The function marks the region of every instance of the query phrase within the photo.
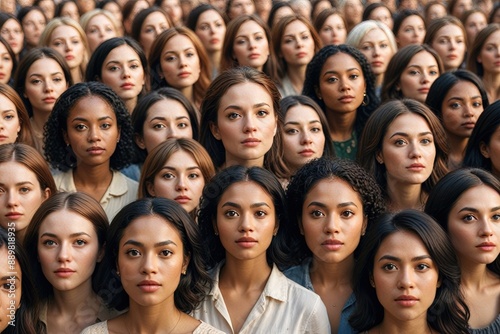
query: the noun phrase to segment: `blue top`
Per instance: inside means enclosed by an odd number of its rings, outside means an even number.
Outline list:
[[[304,259],[301,265],[295,266],[288,269],[283,272],[286,277],[308,289],[309,290],[314,291],[314,290],[310,276],[310,265],[312,261],[311,257]],[[354,309],[356,299],[355,298],[354,293],[352,293],[342,308],[340,322],[338,330],[338,334],[353,334],[358,333],[350,325],[348,321]]]

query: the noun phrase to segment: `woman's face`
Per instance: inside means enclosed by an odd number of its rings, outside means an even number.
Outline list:
[[[433,5],[429,8],[426,20],[428,25],[432,20],[443,17],[447,15],[447,11],[445,6],[440,3],[438,3]]]
[[[473,8],[473,4],[472,0],[457,0],[454,7],[453,8],[451,13],[450,14],[458,18],[461,18],[464,12]]]
[[[153,184],[148,184],[148,192],[155,197],[162,197],[174,200],[180,204],[187,212],[191,212],[197,208],[199,204],[205,182],[201,169],[191,153],[183,150],[179,150],[171,155],[165,163],[160,172],[154,176]]]
[[[216,10],[211,9],[202,13],[199,17],[196,25],[195,32],[200,39],[204,47],[207,51],[207,53],[211,53],[221,51],[226,30],[226,26],[224,21],[220,14]]]
[[[486,40],[482,48],[478,57],[478,61],[482,64],[484,72],[487,73],[497,74],[500,73],[500,30],[497,30],[490,35]]]
[[[63,25],[54,29],[51,35],[51,38],[48,45],[62,55],[65,59],[70,69],[78,68],[82,64],[84,56],[86,52],[82,39],[78,31],[74,28],[70,26]]]
[[[120,135],[120,130],[117,121],[117,117],[112,107],[100,97],[94,96],[86,96],[77,101],[69,112],[67,120],[67,132],[64,133],[65,141],[71,148],[75,154],[78,166],[84,165],[88,168],[104,164],[108,164],[116,148]]]
[[[393,26],[393,20],[391,12],[385,7],[378,7],[371,12],[369,16],[369,19],[379,21],[385,24],[388,28],[392,30]]]
[[[477,12],[470,15],[469,16],[464,24],[467,36],[467,39],[469,43],[469,45],[473,45],[474,40],[478,32],[482,30],[483,28],[487,26],[487,19],[485,15],[481,12]]]
[[[148,56],[150,51],[153,43],[156,40],[157,36],[170,27],[169,23],[167,19],[163,13],[159,11],[155,11],[148,15],[142,24],[139,39],[140,43],[144,50]]]
[[[229,258],[242,261],[247,260],[252,260],[265,259],[267,250],[271,244],[273,235],[277,233],[278,227],[276,211],[272,197],[259,185],[252,181],[242,181],[234,183],[225,190],[218,203],[215,227],[221,242],[226,252],[226,258]]]
[[[0,83],[5,84],[7,84],[10,80],[12,76],[13,64],[13,60],[5,45],[2,43],[0,43]]]
[[[101,74],[101,81],[108,86],[121,98],[125,101],[137,99],[142,90],[145,83],[144,72],[139,56],[133,48],[126,44],[124,44],[117,47],[110,52],[104,61]]]
[[[201,69],[200,61],[197,50],[192,42],[187,36],[178,34],[168,40],[163,49],[160,64],[162,74],[166,82],[171,86],[177,89],[181,90],[185,88],[193,86],[198,80],[200,76]]]
[[[29,100],[35,114],[39,112],[48,115],[52,110],[57,99],[68,87],[62,68],[54,59],[48,58],[42,58],[32,63],[28,71],[26,76],[24,96]]]
[[[419,16],[415,15],[411,15],[404,19],[395,37],[399,48],[402,48],[407,45],[415,44],[419,45],[423,43],[426,32],[425,24],[423,20]]]
[[[469,81],[458,81],[447,93],[445,97],[441,108],[442,114],[442,122],[445,129],[450,137],[457,137],[462,139],[470,137],[477,121],[484,109],[480,92],[476,85]]]
[[[271,149],[277,129],[277,116],[273,106],[273,101],[270,94],[264,87],[256,83],[246,82],[237,84],[228,89],[220,100],[219,107],[217,114],[217,123],[210,124],[212,134],[217,140],[221,140],[225,148],[226,166],[237,164],[248,166],[263,166],[264,160],[264,155]],[[247,93],[252,91],[252,95]]]
[[[272,24],[274,28],[281,18],[282,18],[286,16],[294,15],[295,13],[291,7],[289,6],[284,6],[276,10]]]
[[[426,120],[419,115],[411,113],[406,113],[397,117],[388,127],[382,141],[382,149],[377,155],[377,162],[385,165],[387,182],[392,185],[415,185],[424,183],[430,176],[433,170],[436,153],[436,149],[432,132]]]
[[[312,59],[315,53],[315,44],[311,32],[305,24],[299,20],[295,20],[287,25],[283,33],[281,40],[281,56],[290,68],[302,67],[306,67],[307,65]]]
[[[345,43],[347,32],[344,21],[338,14],[333,14],[328,17],[318,33],[324,45],[337,45]]]
[[[341,263],[347,260],[354,260],[354,253],[367,226],[367,218],[364,214],[362,201],[360,196],[349,183],[336,177],[319,180],[309,191],[305,197],[302,210],[301,229],[308,247],[313,254],[314,260],[323,263]],[[331,196],[331,190],[335,189],[335,196]]]
[[[70,1],[65,4],[61,11],[61,17],[68,17],[78,22],[80,18],[79,10],[75,2]]]
[[[49,282],[56,291],[71,291],[84,286],[90,287],[92,276],[96,263],[100,261],[104,252],[100,247],[96,230],[92,222],[76,212],[67,209],[63,209],[51,213],[44,219],[40,226],[38,233],[38,241],[37,248],[38,258],[44,275]]]
[[[39,2],[38,5],[43,11],[44,12],[46,17],[47,17],[47,21],[49,21],[54,17],[55,11],[55,4],[53,0],[43,0]]]
[[[312,159],[322,157],[325,143],[325,134],[319,117],[316,111],[311,107],[303,105],[297,105],[290,108],[286,113],[283,134],[284,158],[287,163],[292,169],[296,170]]]
[[[464,33],[459,26],[453,24],[449,24],[439,29],[431,43],[431,47],[438,53],[442,61],[446,71],[459,68],[463,62],[466,50],[465,39]]]
[[[113,2],[110,2],[106,4],[103,9],[107,10],[112,13],[116,20],[116,22],[122,22],[123,20],[121,9],[118,4],[117,4]]]
[[[14,19],[8,19],[1,28],[0,33],[1,37],[3,37],[9,44],[16,55],[19,55],[23,47],[24,39],[24,34],[21,25]]]
[[[437,290],[441,284],[439,278],[439,272],[437,267],[421,239],[414,233],[402,230],[391,234],[382,241],[375,255],[371,282],[376,292],[377,297],[384,309],[384,319],[391,319],[395,322],[421,321],[427,324],[427,311],[434,301]]]
[[[18,261],[16,259],[11,265],[7,260],[10,254],[5,244],[0,249],[0,257],[3,261],[0,261],[0,332],[3,332],[13,320],[13,314],[10,313],[10,307],[13,307],[15,311],[19,308],[22,294],[22,272]]]
[[[6,95],[0,94],[0,145],[10,143],[16,142],[18,134],[21,129],[21,122],[19,118],[17,109],[15,105]]]
[[[328,112],[345,113],[349,113],[356,112],[363,101],[366,88],[366,84],[362,69],[359,63],[351,56],[345,53],[340,52],[331,56],[326,60],[320,73],[319,82],[319,88],[317,92],[318,97],[324,101],[326,108]]]
[[[397,87],[405,98],[412,98],[424,104],[432,84],[440,75],[438,64],[436,60],[432,54],[426,51],[421,51],[414,55],[410,60],[400,77],[400,81]]]
[[[182,23],[182,10],[181,5],[179,0],[163,0],[161,6],[162,9],[165,10],[172,20],[173,22],[176,26]]]
[[[492,188],[483,184],[468,189],[459,197],[455,204],[451,209],[448,218],[448,233],[462,266],[493,263],[500,253],[500,194]]]
[[[377,76],[382,75],[386,72],[387,66],[391,59],[394,53],[390,45],[389,40],[384,32],[381,29],[377,28],[371,30],[367,33],[364,36],[360,41],[359,47],[360,51],[364,54],[371,66],[373,73]]]
[[[483,156],[491,161],[491,171],[495,176],[500,177],[500,126],[497,126],[496,130],[493,133],[488,143],[480,142],[480,151]]]
[[[118,37],[118,33],[115,28],[115,27],[108,17],[104,15],[99,14],[90,19],[88,23],[85,31],[90,51],[94,52],[97,47],[103,42],[114,37]]]
[[[147,152],[151,152],[156,146],[165,141],[172,138],[193,138],[193,129],[188,112],[182,104],[176,100],[172,99],[162,99],[155,103],[148,109],[146,119],[143,125],[143,138],[137,137],[136,142],[139,147],[146,150]]]
[[[253,1],[251,0],[231,0],[231,3],[228,10],[227,14],[229,18],[231,20],[239,16],[247,14],[250,15],[255,13],[255,6]]]
[[[363,5],[360,0],[346,0],[344,8],[344,12],[346,21],[353,23],[357,23],[361,22],[362,18],[363,9]]]
[[[269,42],[266,36],[265,30],[256,22],[251,20],[242,24],[236,34],[233,44],[233,58],[235,58],[240,66],[247,66],[252,67],[258,70],[262,70],[270,55],[270,51]]]
[[[0,224],[4,229],[15,228],[16,232],[23,231],[29,224],[33,215],[44,200],[48,198],[50,194],[50,189],[42,189],[35,173],[23,164],[13,161],[0,162]]]
[[[44,14],[38,10],[31,10],[23,19],[22,24],[25,36],[25,40],[27,45],[31,47],[37,47],[39,43],[40,37],[46,25],[46,20]]]
[[[157,215],[140,216],[133,220],[125,229],[119,244],[118,252],[117,269],[124,289],[128,295],[131,305],[150,306],[169,305],[170,309],[174,304],[174,293],[178,286],[182,275],[186,272],[190,257],[184,253],[184,246],[180,235],[177,229],[172,223]]]

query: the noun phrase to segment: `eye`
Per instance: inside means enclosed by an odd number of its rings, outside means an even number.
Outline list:
[[[327,80],[328,83],[334,83],[338,81],[338,78],[334,77],[329,77]]]
[[[420,271],[424,271],[431,268],[430,267],[430,266],[424,263],[420,263],[422,264],[418,264],[416,268],[418,268],[416,269]]]
[[[258,210],[255,214],[258,218],[262,218],[266,216],[267,216],[267,212],[262,210]]]
[[[431,139],[425,138],[421,140],[421,143],[424,144],[430,144],[432,143]]]
[[[473,107],[481,107],[482,105],[482,103],[480,102],[474,102],[472,103]]]
[[[385,264],[382,268],[387,271],[392,271],[397,270],[397,269],[396,265],[395,265],[391,263],[387,263],[389,264]]]
[[[466,222],[471,222],[477,220],[475,216],[471,214],[467,214],[461,219]]]
[[[311,216],[314,218],[321,218],[326,216],[325,213],[319,210],[314,210],[311,212]]]
[[[77,124],[75,127],[76,130],[78,131],[82,131],[88,128],[87,127],[87,126],[83,124]]]
[[[354,214],[355,213],[350,210],[345,210],[347,211],[343,211],[341,215],[341,216],[345,218],[349,218],[353,216]]]
[[[164,257],[168,257],[172,255],[173,253],[172,251],[168,250],[162,250],[161,252],[160,250],[160,255]]]
[[[22,194],[25,194],[29,192],[30,190],[31,189],[27,187],[23,187],[19,189]]]
[[[498,222],[499,220],[500,222],[500,214],[496,214],[492,216],[492,221]]]
[[[140,253],[138,250],[134,249],[130,249],[126,251],[126,254],[130,256],[131,257],[137,257],[141,254]]]
[[[257,112],[257,116],[262,117],[264,117],[268,115],[269,113],[268,111],[264,110],[260,110]]]
[[[158,123],[153,125],[153,129],[159,129],[166,128],[166,127],[165,125],[161,123]]]
[[[288,129],[284,131],[286,132],[284,133],[291,135],[299,133],[299,130],[295,129]]]
[[[461,104],[457,102],[454,102],[450,104],[450,107],[453,109],[459,109],[461,106]]]
[[[49,240],[51,239],[43,241],[43,243],[42,244],[49,247],[57,245],[57,243],[53,240]]]
[[[9,120],[11,120],[15,118],[15,115],[11,114],[8,114],[4,116],[4,119]]]
[[[180,123],[176,126],[179,127],[177,128],[184,129],[189,127],[189,124],[184,122]]]
[[[310,130],[310,131],[314,133],[318,133],[322,132],[322,129],[318,127],[315,127]]]
[[[396,146],[402,146],[406,144],[406,141],[402,139],[396,139],[398,140],[394,140],[396,141],[394,142]]]
[[[2,289],[9,291],[15,291],[15,284],[9,283],[3,283],[1,286]]]
[[[359,78],[359,74],[351,74],[349,77],[349,78],[354,80],[358,78]]]
[[[199,177],[199,174],[195,173],[190,173],[188,176],[189,179],[195,179]]]
[[[108,70],[113,72],[114,71],[120,70],[119,69],[119,67],[117,66],[111,66],[107,68],[109,69]]]
[[[429,71],[429,74],[433,76],[439,75],[439,72],[434,70],[430,70],[432,71]]]
[[[87,244],[87,242],[85,240],[79,239],[75,241],[75,244],[79,246],[83,246]]]
[[[228,210],[223,214],[227,217],[231,218],[239,216],[238,212],[237,212],[234,210]]]
[[[164,173],[162,176],[162,178],[167,179],[173,179],[175,177],[174,174],[170,173]]]
[[[242,117],[237,113],[231,112],[233,113],[229,113],[227,116],[228,119],[232,120]]]
[[[101,126],[101,128],[106,130],[110,128],[111,128],[112,125],[108,123],[103,123]]]

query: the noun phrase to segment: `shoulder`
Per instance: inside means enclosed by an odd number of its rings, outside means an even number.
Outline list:
[[[311,260],[312,259],[308,258],[302,262],[302,264],[288,268],[283,273],[287,278],[308,289],[314,291],[311,280],[310,281],[309,268]]]
[[[88,327],[83,330],[80,334],[106,334],[110,333],[108,331],[107,321],[103,321],[105,322],[101,322]]]
[[[493,322],[486,327],[476,329],[470,328],[469,331],[472,334],[496,334],[500,333],[500,313]]]
[[[223,334],[224,332],[202,321],[201,321],[200,325],[193,331],[193,334]]]

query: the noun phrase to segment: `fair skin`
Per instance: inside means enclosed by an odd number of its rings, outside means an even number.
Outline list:
[[[131,31],[132,23],[135,17],[140,11],[149,7],[149,3],[147,1],[143,0],[138,0],[140,1],[137,1],[132,10],[128,18],[127,18],[123,20],[123,24],[125,31],[127,35],[130,35]]]
[[[20,305],[22,286],[22,273],[19,262],[16,259],[13,266],[8,263],[7,259],[10,254],[8,252],[7,245],[4,244],[0,250],[0,257],[3,259],[0,263],[0,332],[5,330],[9,325],[12,320],[10,311],[8,308],[13,307],[16,311]],[[14,286],[14,290],[10,290],[12,285]]]
[[[17,57],[21,51],[23,47],[24,38],[24,34],[21,25],[17,21],[13,19],[8,19],[1,28],[0,33],[1,37],[3,37],[9,44]]]
[[[97,47],[103,42],[114,37],[118,37],[118,33],[115,28],[115,27],[108,17],[104,15],[95,15],[88,23],[85,31],[90,51],[94,52]]]
[[[222,17],[219,13],[214,10],[210,9],[201,14],[198,19],[195,30],[196,35],[199,37],[209,57],[212,68],[219,69],[223,41],[226,30],[226,26]]]
[[[99,202],[109,186],[112,180],[112,173],[110,169],[110,159],[114,152],[120,135],[120,130],[117,123],[116,115],[111,106],[98,96],[87,96],[82,98],[76,103],[68,114],[67,123],[67,132],[64,133],[66,143],[70,145],[76,157],[77,162],[75,167],[72,172],[76,189],[83,192],[87,193]]]
[[[464,156],[468,140],[471,135],[477,120],[483,111],[483,107],[481,95],[479,89],[472,83],[468,81],[460,81],[449,90],[444,99],[441,110],[442,112],[442,122],[447,134],[447,138],[450,150],[449,155],[449,163],[450,167],[455,166],[460,166]]]
[[[46,16],[48,21],[52,19],[54,15],[55,9],[55,4],[53,0],[51,0],[43,1],[43,0],[38,3],[38,6],[41,7]]]
[[[491,160],[492,168],[491,172],[498,177],[500,176],[500,127],[497,127],[493,133],[488,144],[481,142],[480,147],[480,151],[482,155],[486,158]]]
[[[473,8],[473,4],[472,0],[458,0],[452,10],[451,15],[452,15],[460,19],[465,11],[469,10]]]
[[[399,48],[412,44],[422,44],[426,33],[426,30],[424,22],[418,15],[412,15],[404,19],[396,35],[396,41]]]
[[[164,31],[170,27],[166,17],[162,12],[156,11],[147,16],[142,25],[140,33],[139,41],[147,57],[148,57],[153,43],[159,34]]]
[[[0,83],[5,84],[7,84],[11,78],[13,73],[12,74],[13,66],[13,60],[10,54],[7,49],[3,43],[0,43]]]
[[[477,59],[477,61],[481,63],[484,71],[482,79],[487,92],[489,101],[493,102],[500,98],[500,31],[497,30],[490,35],[486,40]]]
[[[288,166],[295,171],[312,159],[321,157],[323,153],[325,142],[325,138],[319,116],[313,108],[303,105],[297,105],[289,109],[286,114],[283,132],[284,158]]]
[[[400,89],[404,97],[412,98],[424,104],[432,84],[440,75],[437,62],[433,55],[426,51],[421,51],[414,55],[411,59],[401,75],[397,88]]]
[[[210,126],[212,134],[217,140],[221,140],[226,151],[225,155],[226,159],[225,164],[226,167],[239,164],[247,167],[256,166],[262,167],[264,163],[264,156],[271,148],[277,129],[277,116],[273,106],[272,98],[265,88],[258,84],[250,82],[246,82],[235,85],[228,89],[220,101],[217,113],[217,124],[213,123]],[[249,96],[248,91],[253,93]]]
[[[428,251],[419,236],[411,232],[402,230],[391,234],[382,241],[375,255],[371,280],[379,301],[384,309],[384,317],[382,323],[371,329],[368,333],[435,333],[427,323],[427,311],[432,304],[436,295],[436,291],[440,285],[438,268],[430,256]]]
[[[324,45],[337,45],[342,44],[346,41],[347,32],[344,21],[339,15],[333,14],[328,17],[318,33]]]
[[[430,24],[431,21],[438,18],[443,17],[447,15],[447,11],[445,6],[443,4],[439,3],[434,5],[433,5],[429,8],[427,17],[426,18],[427,24]]]
[[[120,6],[118,4],[111,2],[108,3],[102,8],[108,11],[113,14],[114,17],[117,22],[122,22],[123,18],[122,19],[122,14]]]
[[[257,22],[250,20],[241,25],[236,34],[233,44],[233,58],[236,59],[239,65],[252,67],[262,72],[263,67],[267,60],[270,54],[270,46],[264,30]]]
[[[31,10],[23,19],[22,24],[25,35],[25,41],[27,45],[32,48],[37,46],[42,32],[45,27],[46,23],[46,19],[43,15],[43,13],[38,10]]]
[[[69,3],[66,3],[61,11],[61,17],[68,17],[78,22],[80,17],[80,15],[76,3],[72,2],[67,2]]]
[[[431,43],[431,47],[438,53],[443,62],[445,71],[456,69],[461,65],[464,59],[466,50],[465,37],[463,31],[459,26],[453,24],[449,24],[439,29]]]
[[[464,25],[466,32],[469,45],[473,45],[474,40],[478,32],[484,28],[488,23],[487,24],[487,19],[484,13],[480,12],[478,12],[471,14],[467,19],[467,20]]]
[[[123,44],[112,50],[107,56],[103,63],[101,75],[101,81],[112,89],[124,102],[130,114],[136,106],[138,97],[142,90],[145,83],[144,72],[139,56],[135,50],[127,44]]]
[[[384,32],[380,29],[376,28],[368,31],[360,41],[358,48],[364,54],[371,66],[373,72],[376,78],[376,87],[381,86],[383,81],[387,66],[395,51],[391,47],[388,39]]]
[[[0,164],[0,225],[5,229],[13,226],[16,230],[16,237],[20,240],[24,239],[25,230],[31,221],[32,217],[43,201],[50,196],[50,188],[42,189],[35,173],[23,164],[13,161],[7,161]]]
[[[217,206],[217,213],[214,227],[219,235],[222,244],[226,252],[226,264],[220,269],[219,280],[219,286],[231,320],[234,331],[238,333],[263,290],[271,273],[271,269],[266,259],[266,253],[278,228],[274,203],[270,195],[259,185],[251,180],[234,183],[225,190]]]
[[[344,7],[344,18],[346,19],[347,25],[347,30],[349,31],[357,24],[362,21],[363,5],[360,0],[346,0]]]
[[[362,234],[366,231],[367,220],[363,212],[363,204],[359,195],[347,182],[337,178],[321,179],[309,191],[304,199],[301,223],[301,231],[309,248],[313,254],[313,259],[309,272],[315,293],[319,294],[327,309],[332,330],[338,329],[340,320],[342,307],[352,293],[352,275],[355,263],[354,252],[358,245]],[[335,189],[336,196],[331,196],[331,189]]]
[[[402,209],[421,209],[425,201],[425,194],[422,194],[422,183],[429,178],[433,170],[436,151],[433,135],[429,126],[425,119],[419,115],[411,113],[406,113],[397,117],[388,127],[382,142],[382,150],[376,155],[377,163],[384,164],[386,169],[387,189],[389,203],[389,208],[393,211],[398,211]]]
[[[174,200],[177,202],[189,213],[197,209],[205,182],[203,175],[193,155],[189,152],[183,150],[179,150],[171,155],[165,163],[160,172],[158,172],[154,178],[153,184],[148,184],[148,192],[155,197],[162,197]]]
[[[181,8],[179,0],[164,0],[161,5],[161,8],[166,11],[174,23],[174,25],[178,26],[182,24],[182,8]]]
[[[279,8],[275,13],[272,24],[274,26],[276,26],[277,22],[279,22],[280,19],[286,16],[292,15],[296,14],[295,13],[291,7],[287,6],[282,6],[284,7]]]
[[[319,13],[320,13],[324,10],[332,8],[332,4],[329,1],[325,0],[324,1],[320,1],[315,5],[314,9],[311,14],[313,20],[317,17]]]
[[[353,57],[347,54],[340,52],[331,56],[326,60],[320,73],[319,82],[319,87],[316,92],[319,98],[325,102],[326,108],[326,116],[330,129],[330,133],[333,140],[338,142],[347,140],[352,137],[357,110],[362,103],[366,88],[366,84],[361,66]]]
[[[381,22],[387,25],[388,28],[392,30],[393,26],[393,22],[392,15],[388,9],[384,7],[380,7],[375,9],[370,13],[369,19],[372,20],[376,20]]]
[[[191,122],[187,111],[181,103],[172,99],[163,99],[152,105],[148,110],[146,119],[143,126],[143,133],[142,137],[136,137],[136,143],[140,148],[150,152],[159,144],[171,138],[192,138],[193,135]]]
[[[103,251],[100,247],[94,225],[88,219],[73,211],[63,209],[49,214],[39,226],[37,250],[38,257],[43,274],[53,288],[53,297],[47,304],[47,329],[49,333],[75,333],[94,323],[101,303],[92,289],[92,276],[97,262],[101,260]],[[82,308],[86,311],[82,317]]]
[[[241,15],[248,14],[254,14],[255,12],[255,6],[252,0],[232,0],[232,1],[227,14],[229,18],[229,19],[233,19]]]
[[[471,314],[469,325],[473,328],[480,328],[488,326],[500,313],[499,299],[500,295],[500,278],[485,266],[497,259],[500,253],[500,195],[495,189],[483,184],[467,189],[458,199],[450,211],[448,218],[448,232],[453,245],[457,253],[462,274],[461,279],[461,287]]]
[[[78,83],[83,81],[83,75],[80,68],[83,61],[83,56],[86,51],[81,37],[78,31],[74,27],[63,25],[54,29],[49,42],[49,46],[61,54],[65,59],[69,66],[74,83]]]
[[[0,93],[0,144],[12,143],[16,142],[18,134],[21,128],[20,120],[17,113],[17,109],[13,102],[6,96]]]
[[[312,59],[315,53],[315,44],[310,31],[304,23],[298,20],[295,20],[286,26],[281,41],[281,52],[280,57],[282,57],[287,65],[287,75],[297,93],[302,92],[307,65]]]

